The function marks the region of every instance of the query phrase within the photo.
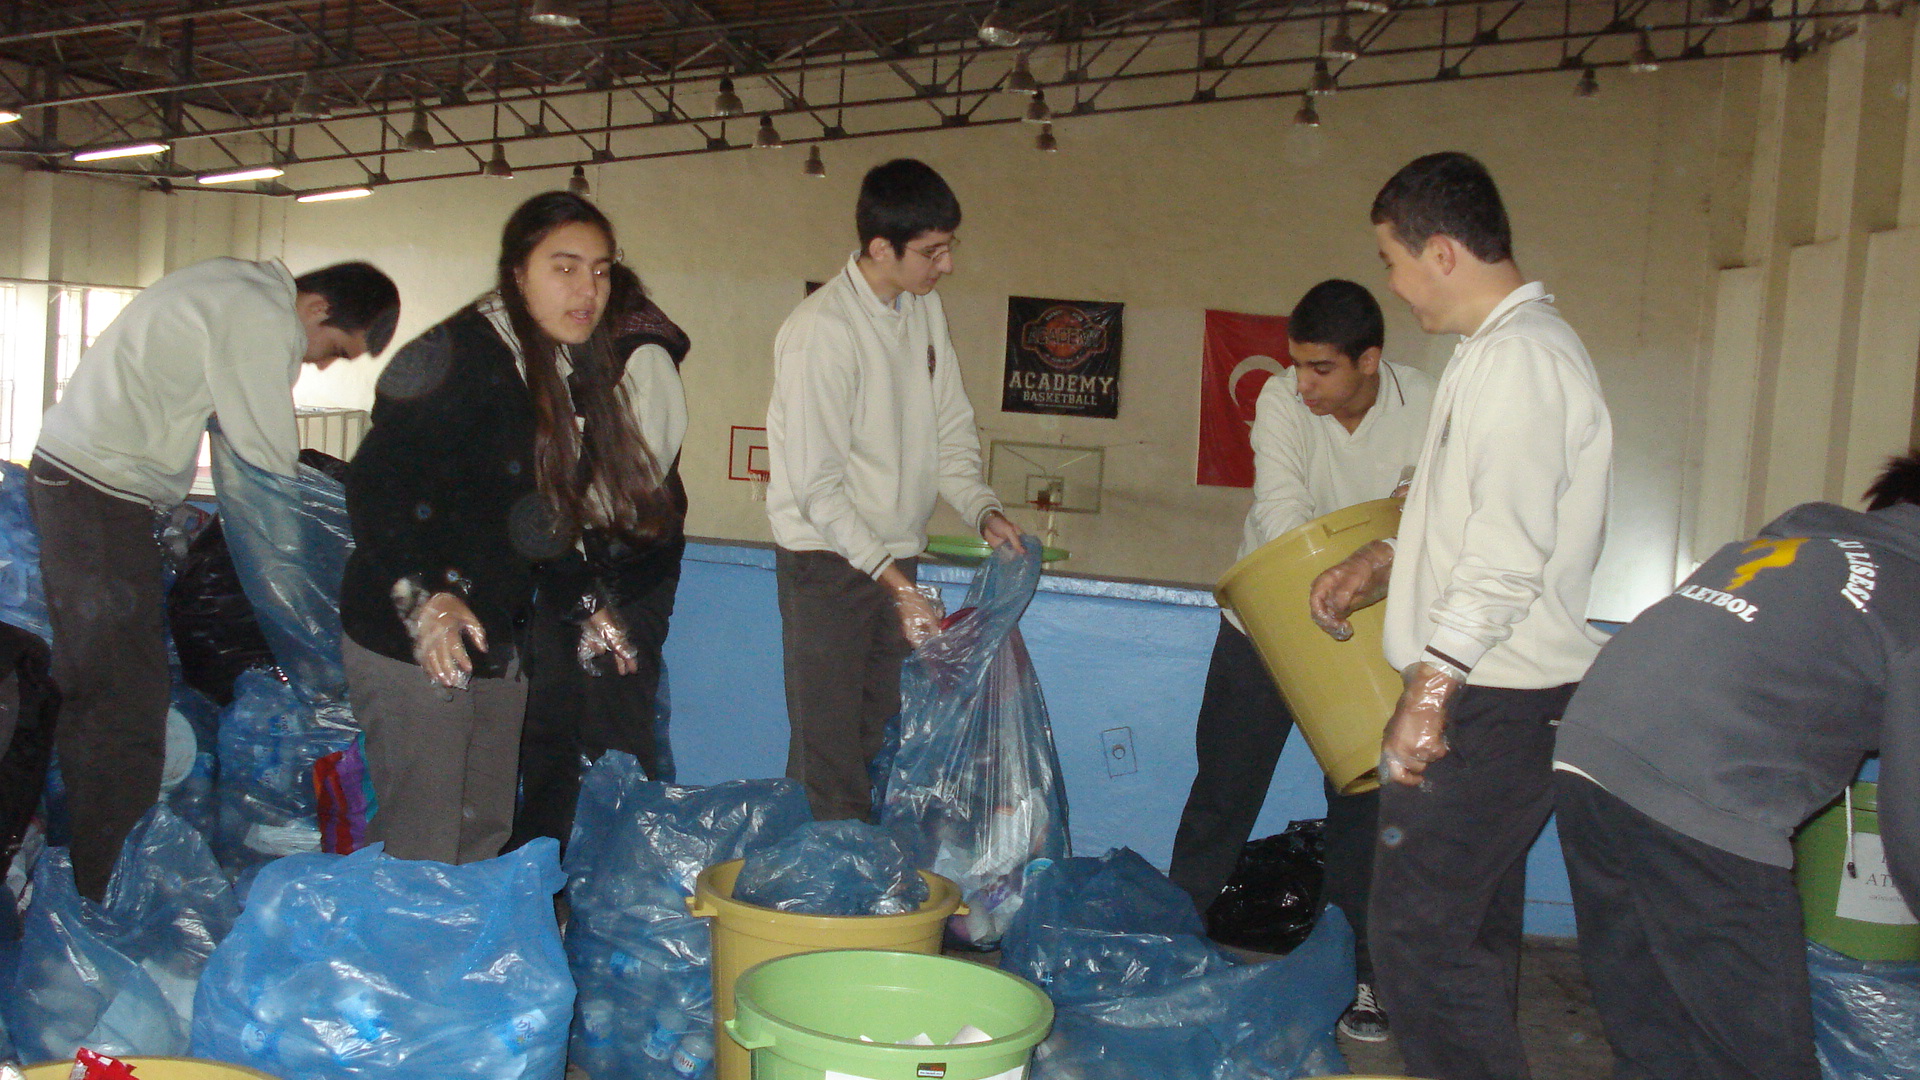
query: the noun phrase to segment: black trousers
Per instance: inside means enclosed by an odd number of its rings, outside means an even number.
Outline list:
[[[1204,914],[1228,881],[1257,820],[1276,767],[1295,720],[1248,637],[1222,617],[1211,659],[1194,736],[1198,768],[1175,837],[1168,877],[1191,895]],[[1325,897],[1345,914],[1355,933],[1356,975],[1359,982],[1372,982],[1367,913],[1379,792],[1342,796],[1323,780],[1327,799]]]
[[[1455,703],[1448,732],[1450,753],[1428,767],[1421,788],[1388,783],[1382,789],[1371,902],[1372,946],[1379,990],[1409,1074],[1441,1080],[1524,1080],[1530,1075],[1517,1026],[1519,952],[1521,947],[1527,851],[1553,810],[1551,765],[1556,723],[1575,687],[1571,684],[1537,691],[1468,686]]]
[[[29,468],[29,501],[42,544],[41,565],[53,638],[52,672],[62,697],[56,741],[72,825],[71,860],[80,894],[101,901],[124,840],[158,797],[165,753],[165,732],[171,681],[167,657],[161,555],[154,533],[154,512],[149,506],[105,494],[37,455]]]
[[[787,776],[804,784],[816,820],[863,819],[870,814],[873,793],[867,765],[883,746],[885,722],[900,710],[900,669],[910,649],[888,590],[833,552],[776,550],[776,579],[782,623],[785,687],[790,727]],[[910,559],[895,562],[911,580],[916,576],[917,562]]]
[[[1616,1080],[1815,1080],[1822,1075],[1815,1053],[1801,906],[1790,871],[1727,853],[1663,826],[1581,776],[1556,773],[1559,830],[1572,886],[1583,966],[1614,1055]]]

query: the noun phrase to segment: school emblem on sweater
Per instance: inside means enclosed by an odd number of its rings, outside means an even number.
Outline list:
[[[1122,304],[1118,303],[1010,297],[1008,311],[1006,366],[1002,411],[1113,418],[1118,415]]]

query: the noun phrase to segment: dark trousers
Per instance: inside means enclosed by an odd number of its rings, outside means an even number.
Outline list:
[[[1203,914],[1228,881],[1257,820],[1278,761],[1294,724],[1292,714],[1247,636],[1222,617],[1211,659],[1194,736],[1199,766],[1175,836],[1168,877],[1191,895]],[[1379,792],[1342,797],[1329,782],[1322,782],[1327,795],[1325,897],[1342,910],[1355,930],[1357,981],[1372,982],[1367,915]]]
[[[1815,1054],[1801,907],[1790,870],[1742,858],[1687,837],[1651,819],[1581,776],[1556,773],[1559,830],[1575,902],[1580,952],[1595,1004],[1615,1055],[1615,1080],[1817,1080],[1821,1073]]]
[[[535,837],[551,836],[565,846],[569,839],[585,764],[614,749],[634,755],[649,778],[662,779],[655,727],[661,663],[657,641],[635,641],[642,650],[639,669],[631,675],[586,673],[575,658],[580,626],[557,617],[537,614],[528,628],[523,665],[529,688],[520,748],[520,799],[508,848],[517,848]]]
[[[885,722],[900,710],[900,669],[910,650],[889,592],[836,553],[776,549],[776,579],[781,616],[786,695],[791,735],[786,775],[804,784],[816,820],[864,819],[873,803],[867,765],[883,746]],[[896,560],[896,564],[911,580],[917,571],[915,560]]]
[[[1440,1080],[1523,1080],[1530,1075],[1517,1026],[1519,953],[1522,939],[1526,855],[1553,809],[1551,765],[1556,723],[1575,686],[1540,690],[1517,690],[1469,686],[1454,703],[1448,733],[1450,753],[1428,767],[1420,788],[1388,783],[1382,789],[1371,902],[1372,944],[1379,991],[1410,1074]]]
[[[160,550],[154,536],[154,511],[145,504],[108,495],[36,455],[29,470],[29,501],[42,544],[41,565],[53,638],[52,671],[63,700],[58,719],[57,747],[72,825],[71,856],[76,885],[83,896],[101,901],[125,838],[158,798],[165,753],[165,731],[170,692]]]

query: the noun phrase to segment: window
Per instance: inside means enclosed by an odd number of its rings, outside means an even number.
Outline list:
[[[0,283],[0,456],[23,463],[30,455],[39,433],[41,413],[62,391],[83,354],[139,290],[17,280]]]

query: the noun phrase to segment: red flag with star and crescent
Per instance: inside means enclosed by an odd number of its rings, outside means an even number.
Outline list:
[[[1268,378],[1291,365],[1288,345],[1287,318],[1207,309],[1205,317],[1196,484],[1251,488],[1255,472],[1250,437],[1257,399]]]

